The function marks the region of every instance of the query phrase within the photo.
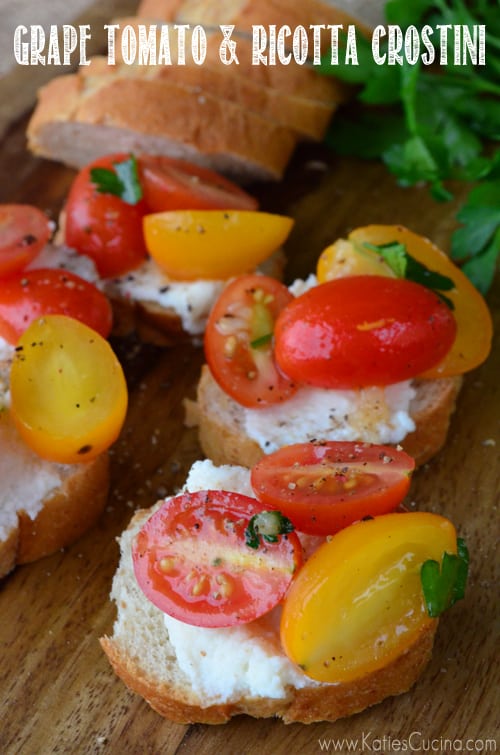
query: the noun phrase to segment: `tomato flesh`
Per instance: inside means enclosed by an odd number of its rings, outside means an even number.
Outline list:
[[[225,288],[212,309],[205,332],[205,352],[208,364],[215,379],[225,392],[245,407],[257,407],[283,401],[296,391],[296,387],[277,367],[274,359],[272,337],[276,319],[285,306],[294,298],[284,285],[272,278],[256,274],[237,278]]]
[[[35,207],[27,205],[6,204],[0,206],[0,277],[4,277],[23,269],[35,258],[49,240],[51,233],[48,219],[43,212]]]
[[[212,170],[183,161],[164,156],[140,155],[138,161],[145,202],[149,212],[155,213],[169,210],[200,209],[229,209],[258,210],[258,201],[231,181]]]
[[[83,322],[104,337],[109,335],[112,323],[112,313],[111,306],[106,296],[90,283],[68,271],[53,269],[38,268],[33,270],[17,273],[2,281],[0,288],[0,336],[14,345],[31,322],[42,316],[49,314],[63,314]]]
[[[114,172],[115,164],[130,160],[130,155],[121,153],[103,157],[84,167],[77,175],[70,189],[66,204],[65,237],[67,245],[93,259],[101,276],[105,278],[121,275],[139,266],[147,256],[142,231],[142,219],[147,207],[142,199],[132,206],[114,194],[100,192],[90,177],[93,168],[103,168]]]
[[[336,279],[317,286],[298,297],[285,308],[278,318],[275,329],[276,359],[278,365],[291,379],[324,388],[355,388],[370,385],[385,385],[413,378],[440,362],[452,346],[456,333],[456,323],[450,309],[430,290],[407,280],[368,275]]]
[[[282,245],[288,236],[293,224],[293,219],[284,216],[243,210],[181,210],[149,214],[144,219],[144,234],[148,251],[159,266],[170,278],[184,280],[210,279],[223,280],[252,271]]]
[[[343,683],[358,679],[385,666],[406,652],[433,621],[426,611],[420,580],[420,569],[425,560],[432,559],[440,563],[444,552],[457,553],[456,532],[451,522],[435,514],[417,512],[388,514],[353,524],[339,532],[319,547],[301,569],[287,595],[283,608],[281,626],[281,640],[286,653],[309,677],[324,682]]]
[[[414,460],[404,452],[388,446],[351,442],[333,442],[295,443],[265,457],[254,466],[251,472],[252,487],[256,495],[265,505],[279,510],[290,519],[298,530],[309,534],[330,535],[358,520],[387,513],[396,509],[407,494],[415,464]]]
[[[186,493],[167,500],[148,520],[136,537],[133,548],[133,562],[138,583],[148,599],[164,612],[177,619],[196,626],[215,627],[230,626],[249,622],[268,612],[281,601],[302,558],[300,542],[293,532],[279,537],[276,543],[263,543],[255,550],[245,543],[245,531],[252,517],[263,511],[264,507],[255,500],[239,494],[222,491],[202,491],[194,493]]]
[[[44,459],[68,464],[89,461],[105,451],[117,438],[125,417],[127,406],[127,389],[122,369],[108,342],[96,332],[77,320],[61,315],[49,315],[33,322],[20,338],[11,370],[11,412],[20,434],[28,446]]]

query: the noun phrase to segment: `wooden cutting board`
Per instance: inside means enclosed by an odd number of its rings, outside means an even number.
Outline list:
[[[200,350],[188,345],[162,350],[130,342],[115,342],[130,384],[130,409],[125,428],[112,453],[112,483],[108,506],[98,525],[70,549],[16,570],[0,584],[0,646],[2,650],[0,678],[0,751],[5,755],[46,755],[50,753],[140,753],[196,755],[308,755],[327,750],[341,752],[455,751],[470,740],[485,742],[498,736],[498,668],[495,655],[496,636],[497,514],[499,487],[499,396],[500,352],[497,347],[486,364],[467,377],[453,420],[446,449],[415,475],[410,498],[422,509],[441,513],[452,519],[471,550],[471,577],[466,599],[448,612],[440,624],[434,656],[421,681],[409,694],[389,700],[348,720],[306,726],[240,717],[223,726],[181,726],[163,720],[114,676],[97,640],[111,630],[115,612],[108,596],[119,553],[114,539],[124,529],[134,509],[148,506],[180,485],[191,462],[200,457],[195,431],[184,428],[182,398],[193,394],[202,357]],[[290,213],[297,222],[286,249],[289,259],[288,278],[309,273],[320,251],[330,242],[353,227],[374,222],[406,224],[447,249],[458,202],[437,205],[423,189],[401,190],[380,165],[336,158],[319,146],[299,149],[281,185],[256,187],[265,209]],[[0,201],[29,201],[50,212],[55,219],[73,174],[60,166],[30,157],[24,146],[25,120],[13,126],[0,145]],[[498,328],[500,284],[498,280],[489,298]]]

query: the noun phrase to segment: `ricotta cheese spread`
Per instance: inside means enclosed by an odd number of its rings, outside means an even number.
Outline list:
[[[0,510],[2,514],[0,525],[0,541],[5,540],[11,530],[17,526],[17,512],[22,509],[33,520],[42,508],[44,500],[60,486],[69,467],[43,460],[27,447],[19,435],[8,411],[0,411],[0,446],[2,450],[0,456]]]
[[[100,278],[93,260],[89,257],[78,253],[74,250],[63,245],[56,245],[48,243],[26,269],[30,270],[42,268],[47,268],[67,270],[91,283],[100,287],[102,282]]]
[[[210,280],[184,281],[173,281],[164,274],[153,260],[148,259],[140,267],[121,277],[110,279],[105,282],[105,291],[109,296],[134,301],[151,302],[159,305],[166,310],[172,310],[180,317],[184,331],[193,335],[199,335],[203,333],[206,325],[206,321],[214,302],[226,284],[226,281]]]
[[[318,439],[340,441],[350,441],[361,440],[365,442],[397,444],[416,428],[409,412],[410,403],[416,393],[411,381],[405,381],[381,388],[371,387],[355,390],[336,390],[311,387],[302,387],[286,402],[257,409],[244,409],[244,427],[246,435],[256,441],[265,453],[271,453],[286,445]]]
[[[164,614],[164,621],[179,667],[189,680],[192,689],[207,705],[247,697],[259,696],[285,700],[288,694],[287,689],[291,685],[296,688],[315,685],[314,681],[303,675],[285,655],[281,648],[279,636],[279,619],[280,611],[279,607],[263,617],[245,625],[221,628],[204,628],[188,625]],[[190,492],[209,489],[219,489],[253,496],[250,482],[250,471],[244,467],[230,466],[215,467],[210,460],[196,462],[191,469],[184,489]]]

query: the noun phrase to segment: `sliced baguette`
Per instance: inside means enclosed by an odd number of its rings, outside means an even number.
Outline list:
[[[179,666],[160,610],[148,601],[139,588],[134,576],[131,554],[132,539],[154,510],[138,511],[121,538],[121,561],[114,579],[111,596],[117,604],[117,616],[112,635],[101,638],[100,642],[115,672],[128,687],[143,697],[151,707],[163,716],[178,723],[194,723],[217,724],[227,722],[233,715],[245,714],[255,717],[280,717],[285,723],[300,722],[331,721],[354,714],[391,696],[406,692],[417,680],[431,656],[437,620],[424,630],[411,647],[386,667],[353,682],[333,685],[315,682],[304,678],[304,687],[287,686],[285,697],[239,697],[222,702],[208,701],[192,691],[188,678]]]
[[[116,53],[116,66],[110,68],[105,58],[93,58],[91,66],[86,70],[87,75],[104,74],[118,71],[120,75],[145,78],[166,79],[182,86],[236,103],[265,118],[295,131],[301,138],[319,140],[323,138],[331,118],[337,107],[346,97],[346,90],[338,83],[335,88],[335,98],[328,102],[311,99],[299,93],[293,94],[256,82],[245,66],[226,66],[210,51],[219,49],[220,40],[212,33],[207,33],[208,59],[201,65],[195,65],[190,56],[186,54],[186,65],[176,65],[177,47],[171,25],[158,23],[151,19],[133,17],[117,19],[120,28],[117,34]],[[135,64],[127,65],[121,55],[123,34],[126,29],[129,35],[132,29],[138,38],[141,28],[152,28],[156,30],[156,39],[160,37],[162,26],[169,29],[170,46],[172,65]],[[190,33],[188,30],[186,46],[189,50]]]
[[[217,464],[241,464],[251,468],[265,453],[256,442],[245,434],[243,409],[221,389],[214,379],[207,365],[202,370],[197,393],[196,420],[199,426],[199,438],[203,452]],[[416,382],[417,394],[410,406],[410,413],[416,424],[416,429],[403,440],[401,445],[416,461],[417,465],[422,465],[438,452],[445,443],[451,415],[455,406],[455,401],[461,386],[461,378],[445,378],[440,380]]]
[[[252,180],[276,180],[280,178],[296,144],[297,138],[292,131],[257,115],[234,103],[191,90],[164,79],[131,78],[113,74],[91,77],[80,73],[56,78],[40,91],[38,105],[28,126],[28,145],[35,154],[59,160],[73,167],[81,167],[104,154],[123,151],[164,154],[194,162],[245,181]]]
[[[234,38],[237,42],[238,63],[231,64],[230,68],[236,68],[240,74],[263,86],[276,89],[290,96],[298,95],[323,104],[334,104],[345,98],[346,88],[335,79],[320,76],[312,66],[297,63],[292,59],[286,66],[280,63],[255,65],[252,61],[252,25],[262,25],[267,28],[271,23],[279,27],[288,24],[292,30],[300,25],[308,29],[310,24],[346,24],[355,22],[352,17],[324,3],[307,0],[295,3],[290,0],[236,0],[215,3],[210,0],[185,0],[179,3],[168,0],[144,0],[137,11],[140,17],[193,26],[199,24],[210,30],[224,24],[235,25]],[[221,66],[219,44],[207,45],[207,58],[212,64]],[[367,29],[357,20],[356,25],[365,33]],[[329,38],[324,31],[325,40]],[[220,33],[219,42],[223,39]]]
[[[4,576],[17,565],[34,561],[67,546],[76,540],[95,523],[102,512],[107,500],[109,480],[109,455],[104,453],[91,462],[75,465],[63,465],[42,460],[27,448],[17,434],[8,410],[3,410],[0,414],[0,468],[2,472],[2,490],[0,494],[0,577]],[[51,479],[40,494],[36,492],[38,481],[47,475]]]

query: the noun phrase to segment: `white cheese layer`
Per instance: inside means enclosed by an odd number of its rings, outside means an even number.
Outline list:
[[[165,615],[164,622],[180,668],[188,678],[191,688],[207,705],[235,701],[243,697],[267,697],[275,699],[286,699],[290,685],[296,688],[317,684],[297,669],[284,654],[281,648],[278,629],[280,611],[279,607],[262,618],[246,625],[213,629],[191,626]],[[190,492],[207,489],[219,489],[252,495],[249,470],[243,467],[231,466],[215,467],[211,461],[207,460],[194,463],[184,488]]]
[[[122,298],[126,300],[156,303],[166,310],[171,309],[180,317],[184,331],[193,335],[203,334],[207,319],[213,304],[226,284],[225,281],[210,280],[186,281],[174,281],[168,278],[160,269],[154,261],[149,259],[136,269],[123,276],[106,281],[105,288],[106,293],[112,297]]]
[[[69,467],[43,460],[27,447],[18,434],[8,410],[2,410],[0,414],[0,531],[0,541],[5,540],[11,530],[17,526],[17,511],[22,510],[33,520],[42,508],[45,499],[60,488]]]
[[[44,268],[49,268],[66,270],[78,276],[95,285],[102,283],[93,260],[89,257],[78,253],[74,250],[63,245],[56,245],[48,243],[39,254],[27,268],[29,270]]]
[[[411,381],[405,381],[381,388],[372,387],[356,390],[336,390],[307,387],[300,388],[287,402],[257,409],[244,409],[244,432],[257,443],[265,453],[271,453],[286,445],[318,439],[324,440],[347,441],[361,440],[365,442],[395,444],[403,440],[407,434],[415,430],[415,424],[409,413],[410,403],[415,394]]]
[[[7,341],[0,336],[0,362],[6,362],[10,363],[15,353],[15,347]]]

